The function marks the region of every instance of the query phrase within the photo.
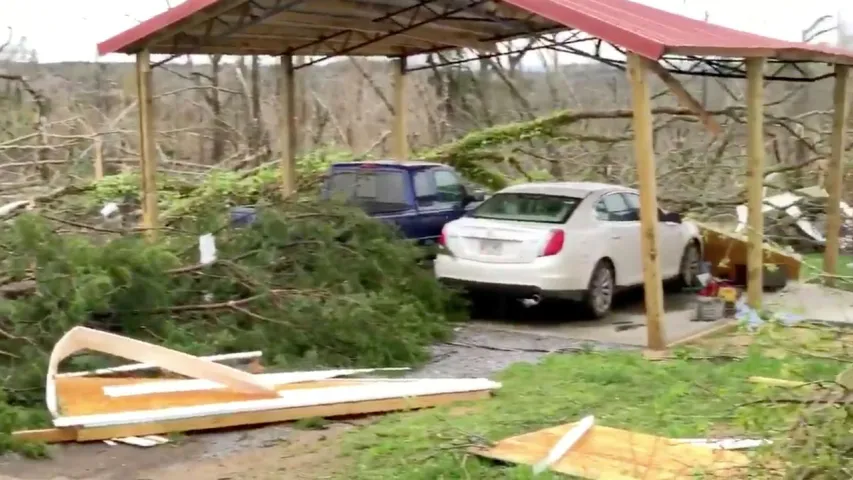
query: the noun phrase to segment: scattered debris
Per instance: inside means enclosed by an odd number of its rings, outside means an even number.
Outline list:
[[[200,257],[199,264],[204,265],[210,264],[216,261],[217,257],[217,252],[215,242],[215,238],[212,234],[208,233],[203,235],[199,236],[199,249]]]
[[[108,202],[110,203],[105,204],[103,208],[99,211],[104,219],[108,219],[111,216],[119,211],[119,207],[117,203],[113,202]]]
[[[552,471],[590,479],[665,479],[670,480],[695,478],[696,472],[706,472],[719,478],[732,478],[736,471],[749,463],[748,458],[742,453],[721,448],[711,448],[635,432],[596,425],[590,428],[568,451],[564,456],[551,465]],[[580,423],[557,426],[505,439],[490,447],[472,447],[471,452],[480,456],[510,463],[533,465],[548,455],[553,445]]]
[[[774,442],[770,440],[764,439],[748,439],[730,438],[716,439],[695,438],[691,439],[677,439],[672,441],[681,444],[689,444],[695,446],[705,447],[717,450],[741,450],[757,448],[761,446],[770,445]]]
[[[738,267],[742,266],[744,273],[747,262],[747,237],[741,233],[729,231],[707,224],[695,223],[702,233],[704,242],[703,255],[705,260],[711,263],[711,274],[716,277],[735,281],[739,275]],[[794,281],[799,280],[803,262],[802,256],[792,251],[788,251],[765,242],[764,247],[764,259],[766,264],[774,265],[787,275],[787,280]]]
[[[142,437],[131,436],[131,437],[116,438],[109,440],[103,440],[107,445],[114,446],[118,443],[122,443],[139,447],[147,448],[169,443],[169,439],[161,436],[153,435]]]
[[[587,416],[566,432],[566,433],[555,445],[549,452],[547,456],[533,466],[533,472],[538,475],[550,467],[556,462],[566,455],[569,451],[594,425],[594,416]]]
[[[770,386],[779,387],[786,387],[793,388],[802,387],[810,384],[808,382],[788,380],[767,377],[753,376],[748,379],[751,383],[756,383]]]
[[[52,443],[75,441],[106,440],[148,447],[164,443],[155,435],[316,418],[343,416],[422,408],[455,402],[488,398],[501,384],[485,379],[423,379],[339,378],[353,375],[400,369],[346,369],[319,371],[252,374],[205,359],[126,337],[76,326],[58,341],[51,355],[46,384],[46,400],[55,428],[51,429],[16,432],[15,437]],[[82,349],[93,350],[143,362],[135,365],[105,369],[108,373],[158,368],[192,378],[98,377],[78,374],[57,374],[56,369],[61,360]]]
[[[160,368],[155,365],[144,363],[137,363],[114,367],[85,371],[58,373],[56,377],[72,377],[95,376],[101,376],[134,372],[141,372]],[[254,360],[259,358],[263,355],[261,351],[252,351],[250,352],[244,352],[198,357],[201,359],[213,362],[222,363],[234,361]]]

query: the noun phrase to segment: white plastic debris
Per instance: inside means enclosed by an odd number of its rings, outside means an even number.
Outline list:
[[[115,213],[119,211],[119,208],[117,204],[113,202],[111,202],[104,205],[104,206],[100,211],[101,214],[105,219],[110,217]]]
[[[732,450],[737,450],[757,448],[761,446],[773,444],[771,440],[761,439],[750,439],[728,438],[717,439],[697,438],[691,438],[689,439],[678,439],[674,441],[677,443],[706,447],[711,449]]]
[[[206,265],[216,261],[216,252],[215,239],[212,234],[208,233],[200,236],[199,241],[200,263]]]
[[[533,468],[534,475],[540,474],[563,457],[594,425],[594,416],[590,415],[581,420],[561,438],[549,452],[545,458],[535,464]]]

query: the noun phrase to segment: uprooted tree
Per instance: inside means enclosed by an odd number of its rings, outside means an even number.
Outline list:
[[[42,403],[45,370],[52,346],[70,327],[81,325],[120,333],[197,354],[262,350],[268,363],[293,368],[312,366],[381,366],[417,364],[428,357],[427,347],[448,334],[450,324],[462,311],[458,298],[439,286],[429,271],[420,265],[424,251],[398,237],[392,229],[345,205],[323,204],[309,198],[281,200],[272,192],[251,189],[252,181],[206,188],[175,185],[171,202],[182,209],[181,216],[168,223],[156,243],[148,242],[134,224],[139,199],[124,197],[120,215],[105,221],[100,213],[105,198],[121,200],[136,178],[127,176],[128,185],[93,185],[44,199],[12,213],[0,226],[0,383],[4,402],[0,402],[0,431],[32,421],[17,414]],[[257,218],[250,226],[231,226],[226,206],[239,198],[259,205]],[[199,264],[199,235],[212,232],[216,241],[216,261]],[[81,355],[71,358],[65,368],[85,369],[104,365],[101,357]],[[16,409],[15,420],[4,422],[3,404]]]

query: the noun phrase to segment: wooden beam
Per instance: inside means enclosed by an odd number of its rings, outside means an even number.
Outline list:
[[[723,129],[713,116],[711,116],[700,102],[688,92],[681,82],[662,66],[658,62],[646,59],[646,63],[649,69],[655,73],[676,97],[679,103],[684,107],[692,111],[701,121],[708,131],[715,135],[722,135]]]
[[[296,188],[296,157],[297,143],[295,89],[295,74],[293,56],[288,54],[281,56],[280,87],[279,92],[280,112],[281,116],[280,123],[281,161],[282,194],[286,197],[294,193]]]
[[[393,100],[394,112],[392,132],[392,139],[393,143],[392,150],[392,157],[399,160],[404,160],[408,159],[407,127],[406,123],[407,117],[406,93],[407,63],[406,57],[401,57],[395,62],[394,69],[394,92]]]
[[[827,226],[826,243],[823,261],[823,270],[826,275],[824,281],[830,286],[834,284],[838,261],[840,240],[840,230],[842,225],[840,203],[842,199],[842,190],[844,173],[843,168],[843,162],[847,113],[847,90],[850,67],[845,65],[835,65],[835,81],[833,97],[834,108],[833,113],[831,141],[831,155],[829,160],[826,185],[828,193],[827,204]]]
[[[366,19],[344,18],[303,13],[289,12],[285,14],[275,17],[275,21],[261,23],[241,31],[240,33],[263,32],[290,39],[293,27],[314,30],[327,30],[326,34],[332,33],[336,31],[347,30],[371,34],[380,34],[400,29],[400,25],[390,20],[380,21],[373,21]],[[494,42],[482,42],[473,33],[450,32],[436,29],[433,23],[428,23],[396,35],[394,37],[407,38],[442,45],[464,48],[496,50]],[[238,17],[228,18],[228,21],[237,21]],[[487,32],[483,36],[490,36]],[[316,34],[312,39],[316,40]]]
[[[136,65],[136,77],[138,100],[139,131],[140,137],[139,143],[142,192],[141,191],[143,216],[142,225],[148,238],[152,240],[156,238],[158,223],[158,211],[156,177],[157,164],[156,157],[156,147],[153,111],[152,73],[149,50],[143,50],[137,54]]]
[[[645,291],[645,301],[648,349],[661,350],[667,347],[662,322],[664,314],[662,276],[661,278],[658,250],[658,211],[652,125],[651,102],[647,78],[647,64],[642,57],[635,54],[628,54],[628,75],[632,92],[634,143],[634,151],[639,185],[640,201],[641,245]]]
[[[761,307],[763,287],[763,245],[764,219],[762,210],[763,206],[763,191],[765,152],[763,127],[764,117],[764,68],[766,59],[762,57],[746,58],[747,78],[747,126],[748,134],[747,143],[748,163],[747,167],[748,201],[747,264],[747,304],[756,310]]]

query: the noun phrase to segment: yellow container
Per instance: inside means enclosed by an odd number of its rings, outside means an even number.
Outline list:
[[[737,289],[732,287],[721,287],[718,292],[718,297],[722,298],[724,301],[733,303],[736,302],[738,295]]]

